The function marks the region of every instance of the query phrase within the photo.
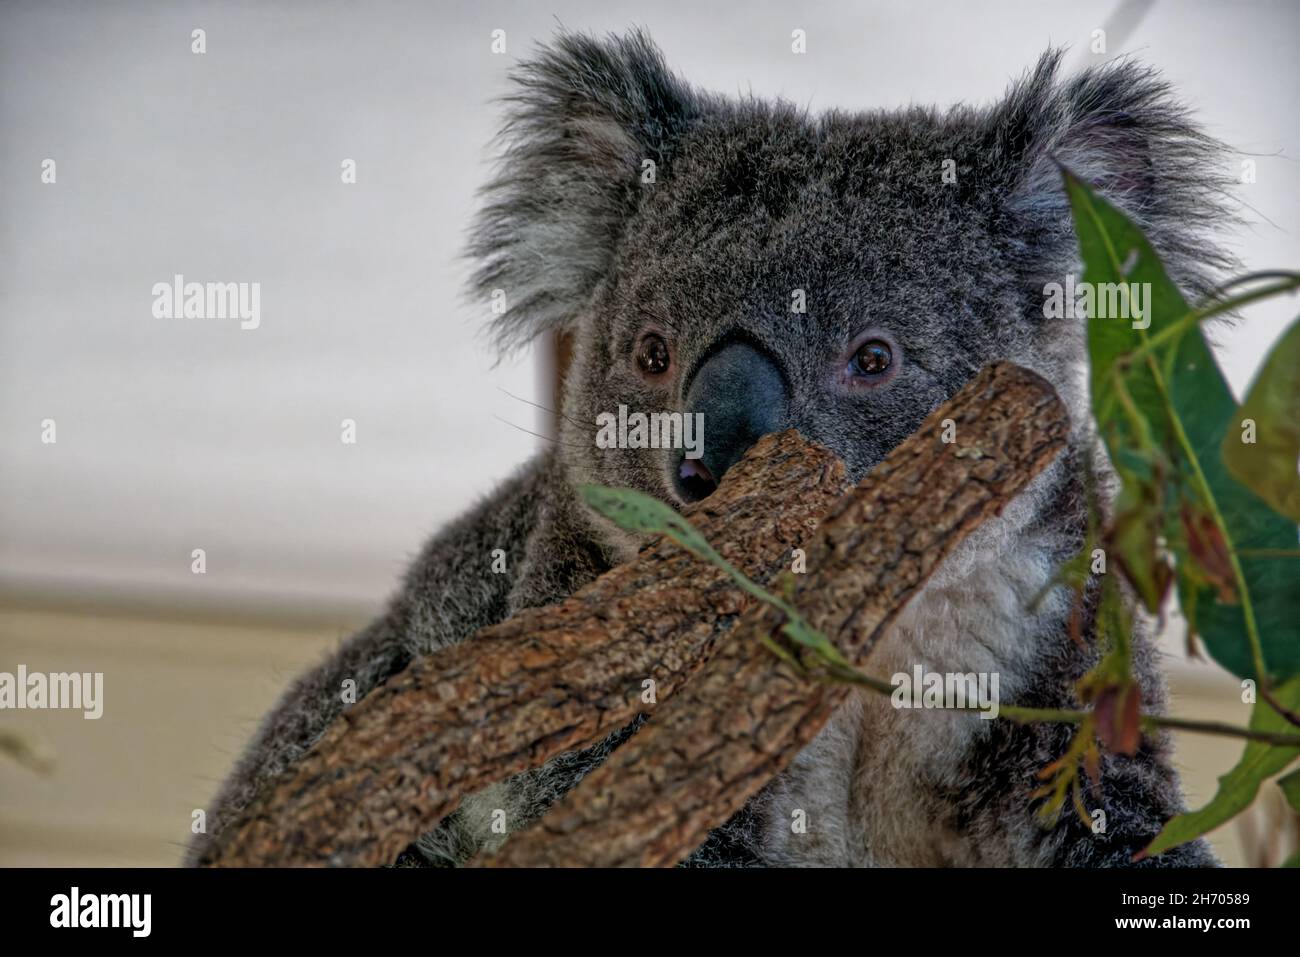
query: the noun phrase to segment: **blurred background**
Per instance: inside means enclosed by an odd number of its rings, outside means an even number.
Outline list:
[[[105,716],[87,722],[76,712],[4,712],[0,720],[47,751],[55,764],[43,776],[0,758],[0,864],[175,864],[188,837],[192,809],[202,808],[262,713],[293,674],[377,611],[421,541],[534,453],[547,424],[527,401],[549,402],[553,372],[544,353],[496,358],[481,336],[485,309],[462,300],[461,244],[487,164],[508,68],[559,27],[602,32],[644,25],[684,77],[716,92],[780,96],[815,109],[991,102],[1050,45],[1069,44],[1071,69],[1127,52],[1163,69],[1214,136],[1241,152],[1223,157],[1229,174],[1253,159],[1255,180],[1240,187],[1250,221],[1233,246],[1248,269],[1300,264],[1300,118],[1294,108],[1300,11],[1295,3],[1123,2],[624,2],[274,2],[6,3],[0,13],[0,671],[104,671]],[[180,273],[188,280],[261,283],[261,327],[242,331],[237,321],[155,319],[151,287]],[[1175,712],[1245,723],[1236,682],[1213,664],[1185,660],[1177,621],[1165,629]],[[1219,343],[1219,359],[1238,394],[1295,309],[1294,300],[1262,304]],[[1191,804],[1203,803],[1241,751],[1233,740],[1183,737],[1176,742]],[[1246,826],[1215,833],[1216,847],[1229,863],[1255,862],[1281,824],[1259,814]],[[792,30],[806,30],[807,54],[790,53]],[[356,444],[340,441],[342,419],[356,421]],[[192,573],[193,550],[205,550],[206,574]],[[206,53],[191,53],[193,30],[205,31]],[[1106,30],[1106,53],[1091,53],[1095,30]],[[340,181],[344,161],[355,160],[356,183]],[[505,31],[506,53],[492,53],[494,30]],[[55,421],[57,443],[42,442],[45,420]],[[49,158],[58,178],[41,182]]]

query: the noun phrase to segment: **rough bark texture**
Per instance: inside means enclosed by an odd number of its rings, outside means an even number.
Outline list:
[[[797,649],[779,631],[784,615],[764,604],[747,612],[722,646],[680,693],[654,708],[649,724],[530,829],[512,838],[496,856],[476,863],[500,866],[671,866],[685,857],[776,774],[817,734],[850,690],[845,684],[827,685],[805,677],[759,642],[762,634],[778,638],[791,652]],[[793,604],[857,666],[861,665],[883,632],[943,560],[977,525],[997,514],[1067,444],[1068,415],[1049,384],[1029,371],[1002,363],[988,367],[885,460],[827,516],[808,550],[806,575],[785,575],[776,590],[793,589]],[[955,442],[942,442],[944,419],[955,423]]]
[[[848,690],[803,678],[759,643],[760,634],[778,635],[781,617],[751,603],[721,572],[662,539],[560,604],[523,613],[433,657],[419,660],[343,714],[303,760],[252,806],[208,865],[383,864],[453,809],[463,795],[569,750],[593,744],[643,711],[642,682],[654,679],[659,702],[648,725],[529,831],[517,836],[489,864],[671,864],[683,858],[812,739]],[[989,366],[846,497],[843,467],[831,454],[790,432],[764,438],[711,497],[685,513],[731,563],[764,582],[789,562],[791,547],[808,547],[808,572],[791,581],[795,604],[857,664],[956,543],[1006,504],[1065,444],[1068,417],[1049,384],[1025,369]],[[955,421],[956,442],[941,441],[942,421]]]
[[[250,807],[223,845],[209,853],[205,866],[378,865],[391,862],[417,835],[433,828],[464,796],[494,781],[542,763],[562,752],[590,745],[631,721],[642,709],[643,681],[653,679],[660,702],[672,694],[705,660],[751,602],[720,572],[666,540],[656,540],[632,562],[616,568],[558,605],[526,611],[434,656],[420,659],[344,713],[291,773]],[[848,486],[842,463],[829,452],[791,431],[761,439],[712,496],[684,512],[730,562],[761,582],[789,564],[791,549],[802,545]]]

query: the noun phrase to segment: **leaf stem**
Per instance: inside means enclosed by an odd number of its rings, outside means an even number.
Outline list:
[[[1160,728],[1244,739],[1285,747],[1300,748],[1300,735],[1263,731],[1220,722],[1191,720],[1157,715],[1141,715],[1140,720],[1144,730],[1150,731]],[[1010,719],[1024,722],[1049,721],[1073,724],[1081,724],[1092,712],[1045,709],[1020,708],[1013,706],[1002,706],[999,713],[1007,715]]]
[[[1210,317],[1266,298],[1300,289],[1300,274],[1284,273],[1261,273],[1242,277],[1232,283],[1276,275],[1286,275],[1289,279],[1228,299],[1215,301],[1189,311],[1153,336],[1144,336],[1144,344],[1127,354],[1132,358],[1141,356],[1185,332],[1189,328]],[[1227,284],[1219,289],[1227,289]]]
[[[1300,735],[1265,731],[1213,721],[1201,721],[1148,714],[1140,716],[1140,722],[1144,730],[1167,729],[1250,740],[1285,747],[1300,748]],[[1092,711],[1034,708],[1000,704],[997,715],[1021,723],[1055,723],[1081,725],[1093,715]],[[890,683],[854,670],[851,675],[841,676],[843,680],[889,696],[896,689]],[[984,710],[974,704],[946,709],[979,713]]]

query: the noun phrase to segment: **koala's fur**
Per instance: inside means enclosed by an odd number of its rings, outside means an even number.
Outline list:
[[[1081,542],[1085,510],[1080,470],[1089,443],[1082,323],[1042,318],[1043,286],[1080,269],[1058,162],[1089,181],[1141,223],[1176,281],[1194,295],[1227,263],[1209,235],[1225,218],[1225,201],[1215,174],[1217,144],[1200,134],[1154,72],[1124,60],[1059,79],[1060,52],[1050,52],[993,107],[810,114],[786,103],[727,99],[695,91],[671,73],[643,34],[602,39],[565,34],[519,69],[504,132],[505,149],[471,239],[477,294],[504,290],[509,307],[493,330],[505,349],[561,329],[571,332],[576,351],[564,385],[557,443],[427,545],[384,615],[290,687],[228,779],[210,816],[212,837],[196,839],[187,858],[193,863],[267,779],[300,757],[340,709],[340,684],[352,677],[363,695],[418,656],[430,654],[520,610],[559,600],[634,553],[638,543],[586,510],[574,493],[585,482],[634,487],[679,505],[669,452],[596,448],[595,415],[613,409],[682,410],[687,376],[724,339],[751,342],[776,358],[790,391],[787,426],[837,452],[857,481],[987,361],[1005,358],[1037,370],[1056,385],[1075,417],[1074,447],[950,558],[876,650],[872,671],[999,672],[1004,703],[1074,708],[1074,683],[1097,658],[1067,635],[1068,601],[1059,589],[1031,614],[1029,603]],[[1048,830],[1033,817],[1034,773],[1064,752],[1072,730],[1054,725],[1023,726],[944,711],[897,711],[881,695],[852,698],[788,770],[695,853],[688,864],[963,865],[1123,865],[1183,806],[1164,736],[1147,737],[1137,757],[1107,756],[1100,793],[1088,800],[1106,811],[1107,830],[1095,835],[1068,811]],[[502,808],[515,831],[533,820],[635,729],[636,723],[603,743],[477,794],[403,856],[403,863],[457,863],[501,845],[488,829],[492,809]],[[873,329],[891,337],[901,367],[884,386],[842,389],[833,374],[851,340]],[[638,339],[649,327],[671,341],[674,373],[652,385],[632,365]],[[1164,695],[1150,638],[1142,632],[1133,638],[1146,707],[1159,709]],[[1206,844],[1197,841],[1155,858],[1151,864],[1214,864]],[[489,574],[490,552],[505,548],[510,575]],[[806,290],[807,315],[788,311],[794,289]],[[806,835],[789,827],[795,809],[807,813]],[[956,160],[956,184],[939,176],[944,159]],[[642,183],[643,161],[655,163],[655,183]]]

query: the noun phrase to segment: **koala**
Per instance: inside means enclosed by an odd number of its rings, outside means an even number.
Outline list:
[[[998,673],[1004,703],[1077,709],[1076,682],[1095,662],[1095,593],[1088,592],[1081,644],[1070,638],[1071,595],[1049,587],[1056,569],[1082,545],[1087,517],[1085,463],[1093,461],[1082,320],[1044,319],[1044,286],[1081,269],[1060,167],[1070,168],[1142,225],[1175,280],[1192,295],[1208,290],[1229,259],[1213,241],[1229,212],[1216,169],[1220,146],[1199,131],[1156,72],[1124,59],[1061,78],[1061,50],[1050,50],[992,106],[812,113],[785,102],[715,96],[684,83],[641,31],[601,38],[563,32],[515,71],[498,166],[471,232],[472,294],[508,302],[489,330],[505,352],[557,333],[573,342],[552,445],[426,545],[381,616],[289,687],[227,779],[186,860],[200,864],[260,788],[304,754],[343,708],[338,689],[350,678],[363,695],[405,667],[523,609],[557,602],[635,553],[641,543],[587,508],[576,490],[588,483],[635,488],[678,508],[705,498],[758,437],[791,427],[836,453],[857,482],[989,360],[1009,360],[1037,371],[1055,385],[1074,418],[1069,448],[1006,509],[958,548],[880,641],[870,670]],[[1096,832],[1067,810],[1052,827],[1035,816],[1036,772],[1066,751],[1071,728],[985,720],[958,711],[898,711],[884,695],[853,695],[791,766],[689,857],[686,866],[1125,866],[1184,805],[1164,735],[1146,735],[1136,756],[1106,754],[1091,806],[1104,810],[1106,827]],[[512,831],[527,826],[638,729],[644,715],[604,741],[476,793],[394,863],[452,866],[497,849],[506,838],[490,831],[493,809],[503,809]],[[681,450],[598,448],[596,416],[618,409],[703,413],[703,456],[686,459]],[[1148,627],[1132,636],[1145,708],[1160,710],[1165,693]],[[1217,864],[1200,840],[1143,862],[1144,866]],[[495,548],[505,549],[509,575],[487,571]],[[805,834],[789,827],[796,810],[807,816]]]

